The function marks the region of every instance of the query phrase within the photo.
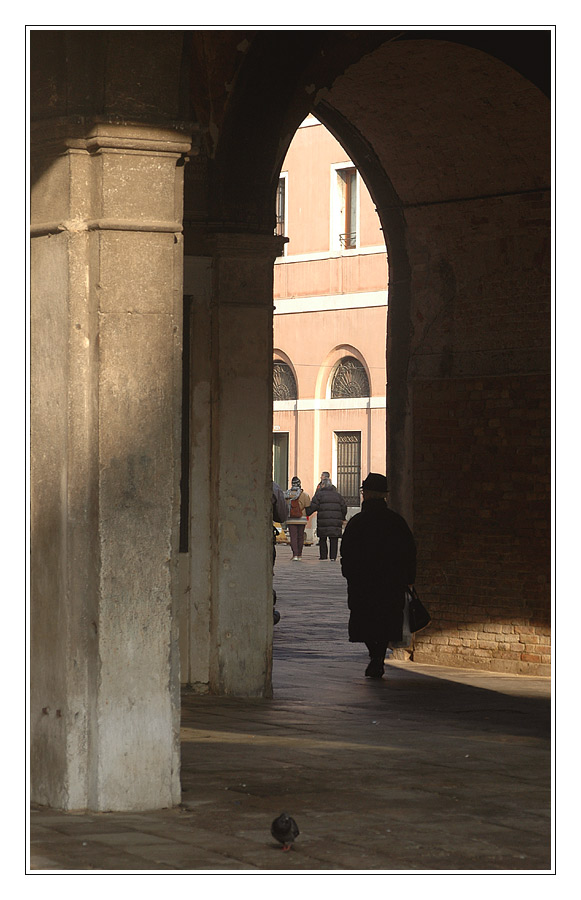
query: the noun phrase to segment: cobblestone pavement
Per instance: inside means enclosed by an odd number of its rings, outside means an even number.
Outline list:
[[[182,725],[182,807],[138,814],[69,814],[38,808],[31,810],[30,874],[66,872],[224,873],[425,873],[541,874],[551,872],[551,740],[550,685],[547,678],[518,677],[389,661],[385,679],[373,682],[363,676],[367,661],[365,647],[347,643],[346,587],[338,562],[319,561],[316,546],[306,547],[301,562],[291,561],[289,547],[279,546],[274,578],[281,620],[274,630],[273,699],[252,701],[201,696],[184,691]],[[296,818],[301,832],[292,851],[284,853],[269,835],[270,821],[284,809]]]

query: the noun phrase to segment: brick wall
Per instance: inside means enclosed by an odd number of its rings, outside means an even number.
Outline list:
[[[419,548],[418,590],[432,614],[432,624],[415,638],[415,661],[527,674],[550,674],[550,394],[547,376],[530,374],[415,382],[413,393],[414,450],[414,531]]]

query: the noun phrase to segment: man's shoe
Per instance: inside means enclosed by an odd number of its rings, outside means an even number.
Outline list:
[[[365,677],[378,678],[382,678],[384,674],[384,666],[382,661],[378,659],[372,659],[368,665],[365,672]]]

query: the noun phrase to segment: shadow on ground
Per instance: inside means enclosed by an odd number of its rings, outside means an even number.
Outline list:
[[[294,563],[279,553],[274,575],[281,621],[274,629],[273,699],[247,700],[196,695],[185,688],[182,698],[182,803],[181,808],[130,814],[66,814],[53,810],[33,809],[31,817],[31,867],[34,871],[257,872],[518,873],[551,871],[551,713],[549,680],[390,661],[383,681],[365,679],[365,648],[346,642],[346,595],[338,564],[319,562],[315,548],[307,549],[303,563]],[[285,854],[270,836],[270,822],[284,809],[296,818],[301,832],[292,851]]]

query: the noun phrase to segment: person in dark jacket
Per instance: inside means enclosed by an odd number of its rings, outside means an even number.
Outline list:
[[[276,522],[282,525],[286,520],[288,513],[287,505],[284,493],[278,484],[272,481],[272,509],[273,531],[273,566],[276,559],[276,539],[279,532],[274,523]]]
[[[412,533],[403,517],[387,506],[387,478],[383,475],[371,472],[362,484],[363,502],[361,512],[351,518],[345,529],[341,546],[341,568],[348,585],[348,605],[350,612],[348,631],[350,642],[364,642],[369,652],[370,660],[365,673],[367,677],[380,678],[384,675],[384,661],[388,642],[402,640],[403,609],[406,588],[414,583],[416,574],[416,547]]]
[[[321,488],[322,483],[323,479],[327,478],[329,481],[331,477],[329,472],[327,471],[322,471],[320,477],[320,481],[318,485],[317,486],[315,493]],[[317,541],[317,545],[319,548],[321,543],[320,540]]]
[[[319,540],[320,560],[326,560],[328,556],[327,539],[329,539],[329,556],[331,560],[337,560],[338,542],[343,530],[343,522],[346,518],[347,510],[346,502],[328,477],[323,473],[322,479],[314,494],[311,504],[305,511],[308,516],[317,511],[317,533]]]

